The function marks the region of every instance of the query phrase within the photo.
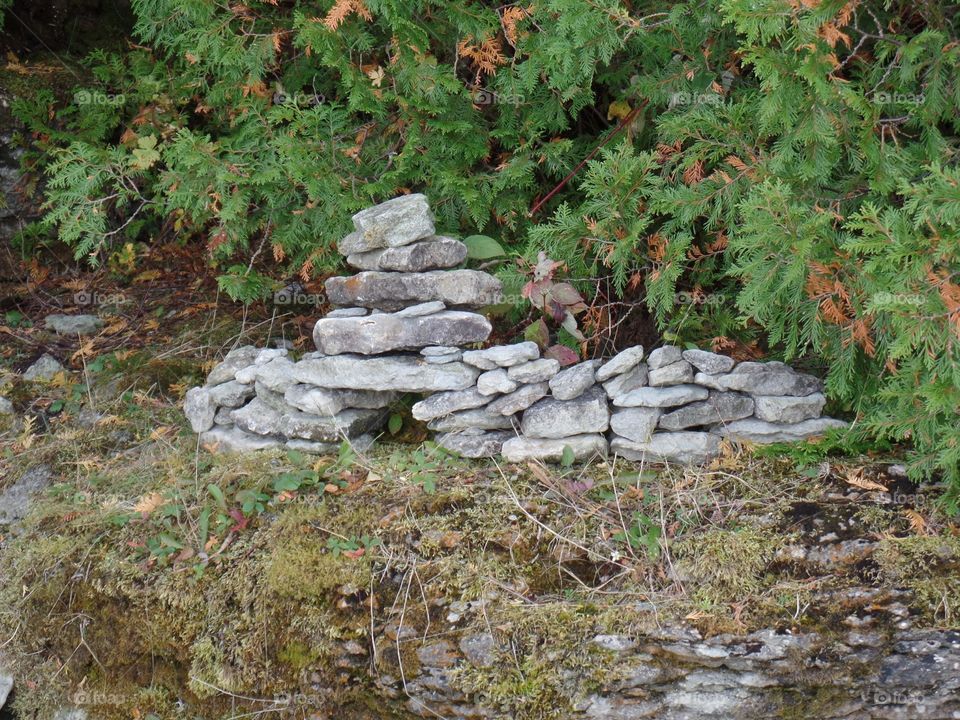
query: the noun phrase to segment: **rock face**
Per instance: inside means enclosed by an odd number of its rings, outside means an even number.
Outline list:
[[[426,197],[421,194],[412,194],[395,198],[357,213],[352,218],[355,228],[355,232],[343,239],[338,248],[341,254],[346,255],[384,248],[403,246],[435,234],[434,219]]]
[[[409,392],[431,392],[466,389],[474,385],[479,371],[463,363],[427,364],[420,357],[403,355],[379,357],[368,357],[360,355],[335,355],[301,360],[294,368],[293,375],[299,382],[330,388]]]
[[[617,375],[624,373],[631,369],[640,363],[644,356],[644,350],[642,346],[637,346],[623,351],[606,362],[596,371],[596,380],[602,383]]]
[[[647,442],[633,442],[621,437],[615,438],[611,444],[611,452],[630,460],[653,462],[660,462],[684,464],[703,464],[718,454],[720,438],[717,434],[702,432],[662,432],[653,434]]]
[[[317,321],[314,330],[314,338],[316,345],[321,352],[331,355],[353,352],[367,355],[421,348],[427,345],[454,345],[481,342],[489,336],[492,328],[487,318],[475,313],[445,310],[440,312],[412,317],[383,313],[361,317],[327,318]]]
[[[562,401],[551,398],[545,398],[524,411],[521,426],[524,435],[530,438],[543,438],[556,439],[585,434],[606,432],[609,426],[610,412],[606,397],[601,388],[595,388],[572,400]]]
[[[706,399],[709,395],[709,390],[697,385],[686,384],[660,388],[650,387],[643,387],[614,398],[614,405],[625,407],[668,407],[677,406]]]
[[[449,306],[466,306],[477,307],[499,303],[502,299],[500,281],[489,274],[474,270],[453,270],[410,273],[391,273],[375,271],[365,271],[351,277],[334,277],[326,280],[325,287],[329,301],[337,305],[361,306],[389,311],[397,310],[412,304],[438,300]]]
[[[444,433],[437,436],[436,443],[440,446],[463,457],[470,458],[478,458],[493,457],[500,455],[503,444],[514,437],[514,433],[506,431],[491,431],[478,433],[466,432]]]
[[[468,364],[484,370],[490,370],[500,367],[511,367],[535,359],[539,357],[539,349],[534,342],[524,342],[512,345],[497,346],[483,350],[471,351],[463,353],[463,361]]]
[[[781,442],[792,442],[799,441],[824,434],[827,430],[845,428],[848,423],[830,418],[817,418],[794,423],[783,424],[768,422],[756,419],[743,419],[715,429],[721,436],[763,444]]]
[[[562,461],[566,447],[571,449],[574,459],[581,460],[587,459],[596,455],[606,455],[608,446],[605,436],[598,434],[584,434],[554,439],[523,437],[515,437],[503,443],[502,452],[504,459],[510,462],[523,462],[529,460],[538,460],[554,462]]]
[[[560,371],[549,381],[549,388],[554,397],[559,400],[570,400],[580,396],[584,392],[594,385],[596,381],[596,370],[599,364],[591,359]]]
[[[547,395],[549,388],[546,383],[541,382],[522,386],[518,389],[491,402],[488,407],[489,411],[503,415],[513,415],[527,408],[534,403]]]
[[[680,430],[688,427],[709,425],[737,420],[750,416],[754,411],[754,400],[747,396],[736,393],[713,392],[707,400],[686,405],[661,417],[659,423],[660,427],[669,430]]]
[[[488,404],[491,400],[490,396],[480,393],[475,386],[464,390],[447,392],[441,392],[433,394],[413,406],[412,413],[415,418],[422,421],[427,421],[453,413],[458,411],[477,408]]]
[[[466,260],[468,252],[467,246],[458,240],[448,237],[434,236],[403,246],[350,254],[346,257],[347,264],[361,270],[406,272],[421,272],[433,269],[455,267]]]
[[[611,416],[610,425],[613,432],[622,438],[639,443],[648,442],[656,428],[663,411],[658,408],[635,407],[616,410]]]

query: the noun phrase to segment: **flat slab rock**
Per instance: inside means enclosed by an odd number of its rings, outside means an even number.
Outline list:
[[[549,380],[549,388],[554,398],[561,400],[569,400],[578,397],[595,384],[596,380],[596,371],[600,364],[597,360],[589,360],[561,370]]]
[[[324,285],[329,301],[336,305],[361,306],[389,311],[398,310],[410,305],[431,301],[441,301],[450,306],[467,306],[476,307],[500,303],[502,299],[502,286],[498,279],[483,271],[461,269],[410,273],[395,273],[375,271],[365,271],[353,276],[329,278]]]
[[[768,363],[764,364],[751,362],[738,365],[732,372],[726,374],[704,377],[698,372],[694,382],[709,381],[718,389],[740,391],[753,395],[776,396],[805,396],[820,392],[824,389],[822,381],[814,376],[798,373],[782,363]]]
[[[636,346],[622,351],[606,362],[596,371],[596,381],[603,383],[617,375],[627,372],[637,365],[643,360],[644,354],[644,348],[641,346]]]
[[[672,407],[707,399],[709,395],[709,389],[697,385],[687,384],[664,387],[642,387],[622,395],[613,398],[614,405],[622,407]]]
[[[608,445],[606,438],[600,434],[582,434],[568,437],[551,439],[543,438],[533,438],[522,436],[512,438],[503,443],[501,453],[506,461],[515,463],[531,460],[539,460],[547,462],[561,462],[566,447],[571,449],[575,460],[582,460],[590,458],[596,455],[607,455]]]
[[[354,253],[347,256],[346,260],[349,265],[361,270],[408,272],[421,272],[429,270],[452,268],[464,262],[467,258],[468,248],[464,243],[453,238],[441,236],[432,236],[408,245],[381,249],[360,253]]]
[[[524,411],[521,423],[522,433],[529,438],[562,438],[570,436],[604,432],[609,428],[610,411],[606,395],[602,388],[595,387],[572,400],[564,401],[549,397],[542,399]]]
[[[436,444],[445,449],[467,458],[483,458],[499,456],[504,443],[514,437],[516,433],[508,431],[475,432],[462,432],[442,433],[435,438]]]
[[[345,256],[382,248],[403,246],[435,234],[434,218],[425,195],[417,193],[398,197],[356,213],[352,218],[356,230],[339,242],[338,251]]]
[[[454,432],[473,429],[488,430],[511,430],[515,428],[515,420],[510,416],[506,416],[499,413],[491,412],[487,407],[475,408],[454,413],[432,420],[427,424],[430,430],[442,432]]]
[[[795,423],[819,417],[826,402],[825,396],[820,392],[801,397],[781,396],[754,396],[756,405],[755,414],[758,419],[770,422],[789,423]]]
[[[710,425],[733,421],[748,417],[753,414],[755,405],[754,401],[751,397],[739,393],[711,391],[708,400],[691,403],[662,416],[659,421],[659,426],[666,430],[680,430],[691,427]]]
[[[610,447],[611,453],[635,461],[692,465],[704,464],[719,454],[720,436],[714,433],[700,432],[655,432],[647,442],[635,442],[618,436],[612,440]]]
[[[427,364],[421,356],[405,356],[369,357],[353,354],[313,357],[304,359],[294,365],[292,373],[298,382],[331,388],[410,392],[432,392],[467,389],[474,385],[479,374],[478,370],[460,362],[437,364]]]
[[[635,442],[647,442],[655,430],[663,412],[661,408],[632,407],[617,410],[611,414],[610,427],[614,434]]]
[[[105,324],[103,320],[96,316],[87,314],[76,315],[56,314],[46,316],[44,323],[46,329],[65,335],[85,335],[94,334],[100,330]]]
[[[419,348],[434,345],[460,345],[485,341],[492,330],[490,322],[483,316],[475,313],[451,310],[443,310],[431,314],[408,316],[386,313],[357,317],[325,318],[318,320],[314,328],[313,336],[317,349],[328,355],[358,353],[367,355]]]
[[[396,392],[386,391],[331,389],[302,384],[297,384],[285,390],[284,403],[307,414],[326,416],[333,416],[348,408],[375,409],[387,407],[397,398]]]
[[[379,409],[346,409],[334,416],[319,416],[307,414],[291,408],[285,412],[280,412],[257,397],[242,408],[232,411],[231,416],[236,426],[240,429],[257,435],[276,436],[292,439],[297,438],[310,441],[339,442],[346,438],[358,436],[379,426],[385,419],[386,413]]]
[[[540,354],[539,348],[535,343],[528,341],[515,344],[495,346],[481,350],[463,352],[463,362],[483,370],[490,370],[500,367],[510,367],[539,358]]]
[[[463,390],[435,393],[413,405],[412,414],[415,419],[422,421],[427,421],[456,412],[481,407],[488,404],[491,400],[490,396],[482,394],[474,387]]]
[[[841,429],[849,426],[846,422],[831,418],[822,418],[810,419],[795,423],[780,424],[751,418],[736,421],[725,425],[718,426],[715,431],[724,437],[761,444],[799,441],[824,434],[827,430],[835,428]]]
[[[505,415],[513,415],[524,410],[547,395],[549,388],[546,382],[541,382],[521,386],[520,388],[493,401],[488,407],[489,412]]]

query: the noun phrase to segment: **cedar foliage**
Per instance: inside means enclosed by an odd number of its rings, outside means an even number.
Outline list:
[[[573,278],[608,277],[615,291],[645,301],[665,333],[682,341],[761,342],[784,357],[819,356],[829,368],[829,395],[862,418],[857,427],[886,438],[914,441],[918,475],[940,469],[960,488],[960,371],[956,346],[960,337],[960,171],[957,160],[960,119],[960,6],[954,3],[847,0],[725,0],[623,3],[618,0],[546,0],[515,4],[397,0],[251,0],[220,4],[199,0],[135,0],[137,45],[123,55],[99,53],[88,59],[96,91],[122,95],[122,102],[57,105],[52,95],[17,108],[47,154],[47,226],[94,264],[114,241],[172,232],[202,240],[227,292],[243,301],[259,297],[285,272],[311,277],[336,268],[334,244],[347,230],[351,212],[410,189],[428,191],[444,231],[495,234],[533,263],[541,250],[566,263]],[[630,124],[535,218],[527,210],[595,148],[622,117]],[[518,264],[502,271],[514,288],[520,285]],[[678,298],[719,298],[719,302],[680,302]]]

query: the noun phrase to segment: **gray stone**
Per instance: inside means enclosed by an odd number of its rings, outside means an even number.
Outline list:
[[[254,388],[245,384],[239,383],[234,380],[208,388],[209,395],[211,400],[216,406],[225,407],[236,408],[241,406],[254,395]]]
[[[484,370],[491,370],[498,367],[509,367],[538,358],[540,354],[538,346],[532,342],[528,341],[510,345],[502,345],[480,350],[463,352],[463,361],[468,364]]]
[[[462,390],[474,385],[479,372],[474,368],[459,362],[455,362],[437,365],[425,363],[419,356],[368,357],[352,354],[324,357],[316,357],[302,360],[294,366],[293,376],[300,382],[326,387],[351,389],[392,390],[404,392],[433,392],[451,390]]]
[[[477,380],[477,391],[483,395],[493,395],[512,392],[518,387],[518,383],[509,378],[506,370],[500,368],[482,373]]]
[[[549,387],[553,397],[559,400],[570,400],[580,396],[584,392],[594,385],[596,380],[596,372],[599,362],[595,360],[588,360],[559,371],[549,382]]]
[[[0,710],[4,707],[10,692],[13,686],[14,680],[12,676],[5,673],[0,670]]]
[[[615,376],[603,384],[604,389],[607,393],[609,397],[614,398],[620,397],[634,390],[647,385],[648,381],[648,370],[646,364],[641,363],[630,370],[621,374]]]
[[[420,354],[425,357],[444,356],[455,354],[462,355],[462,351],[456,346],[429,346],[421,349]]]
[[[716,430],[720,435],[734,439],[762,444],[781,442],[790,442],[799,441],[823,434],[829,429],[847,427],[847,423],[833,418],[816,418],[788,424],[778,424],[756,419],[746,419],[720,426]]]
[[[76,315],[52,314],[45,317],[45,328],[64,335],[88,335],[97,333],[104,325],[104,321],[96,316],[87,314]]]
[[[274,392],[283,393],[298,382],[294,372],[296,364],[284,355],[274,357],[263,364],[253,364],[236,372],[236,382],[247,384],[253,382]]]
[[[26,470],[15,482],[0,493],[0,526],[12,524],[25,518],[29,511],[32,498],[44,490],[50,485],[53,475],[49,466],[39,465]]]
[[[634,407],[638,406],[651,407],[671,407],[707,399],[710,393],[706,388],[695,385],[686,384],[659,388],[649,387],[642,387],[615,398],[613,400],[614,405],[622,407]]]
[[[549,386],[545,382],[523,385],[518,389],[491,402],[487,409],[491,412],[507,415],[513,415],[527,408],[548,394]]]
[[[462,352],[452,353],[453,354],[427,356],[423,358],[425,363],[432,364],[443,364],[460,361],[462,357]]]
[[[386,407],[396,399],[396,393],[387,391],[336,389],[323,388],[304,384],[296,384],[287,389],[284,394],[284,400],[287,405],[308,414],[323,416],[333,416],[348,408],[375,409]]]
[[[214,416],[214,424],[222,426],[232,426],[234,423],[232,416],[233,408],[223,407],[219,408]]]
[[[365,271],[350,277],[333,277],[326,280],[325,287],[330,302],[339,305],[356,305],[390,311],[429,301],[441,301],[450,306],[479,306],[496,304],[502,301],[500,280],[487,273],[468,269],[445,271],[431,271],[419,273],[394,273],[374,271]]]
[[[694,373],[692,365],[683,359],[681,361],[662,366],[656,369],[650,369],[648,375],[648,382],[650,386],[655,387],[669,386],[683,384],[692,382],[694,378]]]
[[[524,411],[521,426],[524,435],[530,438],[562,438],[574,435],[604,432],[608,429],[610,414],[606,395],[601,388],[595,387],[572,400],[561,401],[550,397],[542,399]]]
[[[277,438],[248,433],[234,426],[217,425],[211,429],[201,433],[199,439],[200,445],[210,452],[226,452],[235,453],[277,448],[283,446],[283,441]]]
[[[236,426],[240,429],[249,433],[326,442],[338,442],[347,437],[357,436],[377,427],[385,417],[385,413],[378,409],[346,409],[334,416],[320,416],[303,413],[292,408],[286,412],[280,412],[263,402],[258,396],[243,408],[233,411],[232,417]]]
[[[212,386],[235,380],[237,372],[253,364],[259,352],[257,348],[250,346],[242,346],[229,351],[222,361],[213,368],[207,377],[206,384]]]
[[[395,316],[400,317],[418,317],[441,312],[446,309],[446,305],[440,301],[431,301],[406,307],[401,310],[396,311]]]
[[[489,411],[486,407],[471,409],[451,414],[432,420],[428,423],[428,429],[443,432],[454,432],[472,429],[495,430],[514,429],[515,423],[512,417]]]
[[[611,430],[617,435],[634,442],[647,442],[653,433],[662,414],[662,410],[658,408],[635,407],[617,410],[612,413],[610,423]]]
[[[704,432],[657,432],[646,442],[634,442],[621,437],[615,438],[611,444],[611,452],[630,460],[664,463],[695,464],[704,464],[719,454],[720,435]]]
[[[212,397],[210,388],[204,387],[193,387],[186,393],[184,403],[184,413],[195,433],[203,432],[210,429],[214,423],[214,419],[217,409],[217,404]]]
[[[720,374],[729,372],[733,369],[735,362],[732,357],[697,349],[683,351],[682,354],[683,359],[690,363],[699,371],[708,374]]]
[[[757,363],[741,363],[733,372],[715,377],[728,389],[746,392],[752,395],[781,396],[805,396],[822,391],[823,387],[820,379],[809,375],[797,373],[785,366],[770,369],[773,363],[769,363],[764,366]]]
[[[488,404],[491,398],[478,392],[474,386],[464,390],[436,393],[413,405],[412,412],[413,417],[421,421],[427,421],[459,411],[477,408]]]
[[[317,349],[328,355],[338,355],[346,353],[358,353],[368,355],[411,349],[440,344],[451,345],[481,342],[489,336],[492,326],[484,316],[469,312],[446,310],[427,315],[407,317],[396,314],[383,313],[354,318],[325,318],[317,321],[313,334]]]
[[[460,649],[467,661],[475,667],[488,667],[493,665],[496,660],[496,654],[497,648],[494,636],[490,632],[463,636],[459,642]]]
[[[689,427],[726,423],[748,417],[754,412],[754,400],[748,396],[737,393],[723,392],[711,392],[707,400],[688,404],[674,411],[662,416],[659,423],[660,427],[669,430],[679,430]]]
[[[0,415],[9,415],[14,414],[14,407],[11,401],[4,397],[0,397]]]
[[[703,386],[712,390],[723,391],[728,390],[722,379],[724,375],[713,375],[701,372],[697,372],[694,377],[694,383]]]
[[[500,454],[503,443],[515,436],[514,432],[504,431],[493,431],[476,434],[460,432],[444,433],[437,436],[435,440],[440,447],[467,458],[480,458],[493,457]]]
[[[350,265],[361,270],[368,270],[414,272],[455,267],[467,259],[468,249],[465,244],[453,238],[441,236],[432,236],[407,245],[347,255],[346,261]]]
[[[267,388],[262,382],[258,381],[254,384],[256,396],[259,400],[280,413],[284,413],[291,409],[289,404],[285,401],[285,392],[274,391]]]
[[[369,308],[353,307],[345,307],[332,310],[325,315],[326,318],[358,317],[367,315],[369,312]]]
[[[507,372],[509,378],[520,383],[537,383],[547,381],[556,375],[560,369],[560,362],[551,358],[542,358],[510,367]]]
[[[37,381],[46,381],[50,380],[60,372],[64,371],[64,367],[54,357],[47,353],[45,353],[27,368],[23,375],[24,380]]]
[[[532,460],[539,460],[547,462],[558,462],[563,459],[564,449],[569,447],[573,453],[574,459],[580,460],[585,459],[598,455],[606,455],[608,446],[605,436],[598,434],[582,434],[562,438],[548,439],[544,438],[514,437],[504,443],[501,451],[505,461],[514,463]]]
[[[435,234],[434,220],[427,198],[422,194],[411,194],[398,197],[356,213],[352,218],[356,232],[341,240],[338,247],[339,252],[344,256],[376,249],[406,245]]]
[[[656,349],[650,353],[647,363],[650,370],[655,370],[680,361],[683,359],[682,355],[682,351],[679,347],[667,345]]]
[[[754,396],[756,405],[755,414],[758,419],[770,422],[795,423],[805,420],[819,417],[826,402],[825,396],[821,393],[812,393],[814,394],[799,397],[791,396]]]
[[[623,351],[616,355],[601,366],[596,373],[596,380],[602,383],[617,375],[627,372],[637,365],[643,360],[644,354],[644,350],[642,346],[634,346]]]
[[[289,355],[288,349],[283,348],[263,348],[258,351],[254,361],[254,365],[259,366],[265,365],[281,358],[287,359]]]

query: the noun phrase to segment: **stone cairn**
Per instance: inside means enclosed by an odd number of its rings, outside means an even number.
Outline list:
[[[458,268],[467,258],[467,247],[457,239],[436,235],[433,216],[425,196],[412,193],[355,214],[355,230],[338,244],[357,275],[329,278],[324,289],[335,309],[317,322],[313,333],[317,350],[294,362],[284,349],[236,348],[210,372],[206,385],[188,391],[184,411],[206,448],[242,451],[282,446],[320,454],[336,450],[345,438],[361,450],[369,447],[400,393],[419,393],[427,396],[412,407],[413,417],[426,422],[440,446],[469,458],[501,456],[508,461],[582,459],[611,452],[627,459],[689,464],[702,464],[718,454],[722,437],[764,443],[805,439],[846,423],[819,415],[825,402],[821,381],[778,362],[736,362],[720,354],[667,346],[654,350],[645,361],[643,347],[631,347],[605,362],[591,360],[562,369],[557,359],[543,358],[532,341],[468,351],[463,348],[485,342],[493,329],[488,319],[472,310],[502,301],[501,286],[495,277],[480,271]]]

